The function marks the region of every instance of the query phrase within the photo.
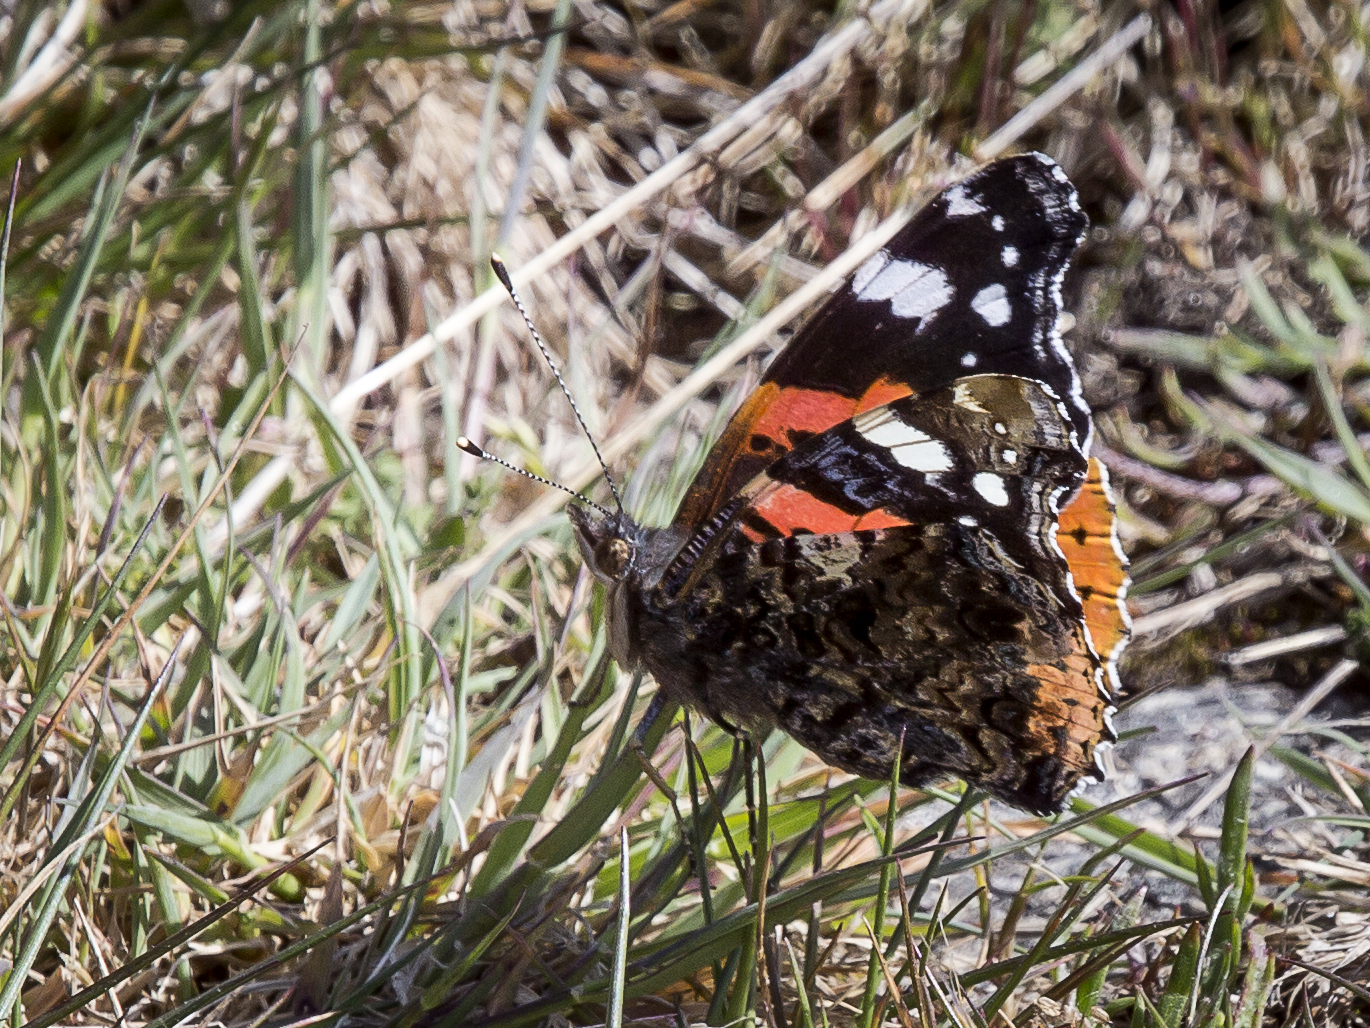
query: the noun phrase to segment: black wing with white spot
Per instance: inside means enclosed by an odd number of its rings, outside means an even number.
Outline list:
[[[677,522],[699,527],[760,472],[799,442],[864,410],[910,393],[923,395],[972,374],[1009,374],[1043,383],[1063,404],[1076,444],[1087,452],[1091,423],[1073,363],[1058,330],[1063,279],[1089,224],[1073,186],[1057,163],[1039,153],[997,161],[934,199],[807,322],[769,368],[760,386],[733,418],[682,505]]]
[[[1071,422],[1082,445],[1088,433],[1088,410],[1080,397],[1077,375],[1057,329],[1063,278],[1089,224],[1073,186],[1057,163],[1038,153],[997,162],[937,197],[882,249],[859,268],[851,282],[811,319],[770,368],[765,379],[789,388],[843,389],[858,397],[881,377],[909,385],[922,394],[968,374],[1011,374],[1043,382],[1072,406]]]

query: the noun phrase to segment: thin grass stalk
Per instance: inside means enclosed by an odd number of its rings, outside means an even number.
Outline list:
[[[914,1028],[909,1012],[899,991],[896,978],[882,952],[882,943],[869,922],[863,916],[863,924],[871,940],[873,956],[877,959],[883,980],[886,986],[887,994],[879,1005],[882,1012],[885,1006],[893,1003],[902,1028]]]
[[[1170,967],[1170,976],[1165,990],[1156,1006],[1156,1016],[1164,1028],[1179,1028],[1190,1004],[1190,998],[1199,981],[1198,971],[1201,957],[1203,933],[1196,922],[1189,927],[1182,939]]]
[[[770,892],[773,857],[773,840],[770,825],[769,793],[766,761],[764,749],[758,745],[756,766],[759,797],[756,828],[752,842],[756,873],[753,885],[754,902],[757,910],[753,956],[756,977],[748,1013],[755,1021],[756,1011],[767,995],[767,963],[765,958],[767,899]],[[771,984],[779,995],[779,981],[772,979]]]
[[[1370,616],[1370,588],[1325,535],[1312,517],[1304,517],[1302,526],[1313,536],[1324,549],[1328,558],[1341,579],[1354,594],[1361,610],[1365,615]]]
[[[572,8],[571,0],[558,0],[552,16],[533,90],[529,97],[522,136],[517,157],[514,177],[507,195],[505,207],[497,233],[497,247],[503,246],[510,237],[521,209],[523,196],[532,168],[536,143],[544,128],[550,95],[555,85],[566,37],[565,31]]]
[[[508,888],[512,880],[511,873],[535,827],[534,820],[551,798],[563,768],[581,734],[583,722],[597,705],[596,699],[606,687],[609,658],[606,650],[599,648],[597,660],[583,671],[581,686],[571,704],[570,715],[563,724],[552,749],[546,756],[541,767],[511,812],[510,821],[489,849],[485,862],[468,887],[468,892],[475,897],[485,897]],[[537,843],[544,851],[558,845],[553,838],[559,830],[571,831],[568,818]],[[560,860],[535,861],[529,854],[524,860],[539,867],[554,867]],[[582,799],[594,791],[589,789]]]
[[[461,655],[456,686],[448,700],[451,710],[449,718],[449,765],[444,783],[442,822],[444,826],[443,841],[448,848],[454,840],[459,842],[466,849],[465,828],[466,811],[455,808],[462,773],[467,765],[469,742],[469,729],[467,715],[467,704],[470,687],[474,613],[470,592],[468,588],[464,593],[462,625],[460,645]]]
[[[69,493],[63,464],[64,448],[61,444],[59,417],[50,379],[42,367],[37,354],[31,352],[32,373],[24,380],[26,385],[35,384],[41,407],[43,433],[34,438],[41,448],[42,522],[52,530],[42,532],[35,541],[38,553],[37,574],[32,583],[32,602],[40,608],[50,607],[60,590],[64,596],[49,619],[47,635],[55,645],[65,632],[70,614],[73,582],[64,590],[60,587],[66,546],[65,529]]]
[[[715,920],[712,885],[709,880],[706,846],[706,838],[712,836],[714,819],[723,817],[723,812],[711,801],[708,807],[710,818],[706,829],[703,816],[704,806],[700,800],[699,783],[701,775],[707,779],[708,773],[693,738],[690,715],[688,709],[683,714],[682,734],[691,804],[690,837],[694,864],[705,925],[712,925]],[[723,966],[716,961],[712,965],[712,981],[720,981]]]
[[[323,15],[322,0],[305,0],[299,11],[304,22],[300,59],[299,115],[296,130],[298,160],[294,183],[291,236],[295,246],[294,261],[297,286],[297,304],[292,314],[289,338],[301,340],[306,354],[310,386],[318,387],[325,364],[329,320],[326,293],[331,255],[331,239],[328,227],[328,162],[326,122],[323,111],[324,69],[319,65],[323,52],[321,23]]]
[[[815,1028],[811,1003],[806,982],[807,971],[801,968],[793,947],[786,936],[785,942],[792,974],[795,981],[797,997],[797,1008],[799,1020],[799,1028]]]
[[[939,876],[941,864],[948,846],[954,837],[962,816],[976,800],[973,791],[969,791],[957,798],[949,812],[943,816],[943,824],[940,837],[940,844],[934,851],[927,864],[918,874],[918,879],[909,898],[909,909],[916,912],[932,882]]]
[[[875,998],[881,976],[885,973],[883,957],[880,952],[884,935],[885,912],[888,905],[891,874],[896,872],[898,865],[893,858],[895,830],[898,808],[898,795],[902,761],[903,737],[896,752],[890,778],[886,813],[881,842],[882,861],[871,926],[874,947],[869,961],[858,1023],[863,1028],[871,1028],[875,1013]]]
[[[764,878],[766,870],[760,862],[766,852],[760,840],[757,809],[757,777],[764,774],[764,757],[749,735],[743,735],[741,745],[745,766],[746,809],[749,823],[750,849],[744,854],[741,869],[743,886],[758,914],[749,922],[746,939],[739,949],[726,1011],[728,1022],[755,1024],[759,987],[759,959],[760,936],[758,930],[763,909]]]
[[[1232,1020],[1233,1028],[1255,1028],[1263,1022],[1271,990],[1275,981],[1276,960],[1273,954],[1269,953],[1263,938],[1258,933],[1251,933],[1248,949],[1250,955],[1244,982]]]
[[[1247,853],[1249,839],[1250,799],[1256,752],[1255,747],[1248,747],[1235,769],[1225,800],[1215,887],[1220,893],[1213,907],[1213,920],[1204,941],[1205,954],[1213,941],[1220,947],[1222,958],[1214,961],[1205,969],[1204,993],[1209,997],[1224,996],[1240,951],[1242,922],[1249,907],[1248,882],[1254,887],[1254,875],[1248,865]],[[1189,1003],[1189,1016],[1192,1021],[1199,1002],[1199,990],[1196,986]]]
[[[21,394],[21,436],[32,443],[35,439],[40,399],[33,392],[41,382],[50,381],[56,376],[59,361],[81,315],[83,302],[123,198],[133,167],[153,118],[154,101],[150,98],[140,119],[136,122],[132,137],[126,145],[122,157],[112,169],[106,168],[92,206],[93,215],[83,238],[75,267],[66,274],[56,305],[33,349],[34,359],[42,369],[42,375],[32,380],[26,377]]]
[[[495,55],[481,117],[475,167],[475,179],[469,219],[472,249],[472,276],[475,296],[488,295],[496,286],[491,258],[495,255],[487,228],[488,209],[486,191],[508,55],[506,47],[501,47]],[[491,305],[479,318],[475,325],[476,345],[474,355],[468,356],[463,436],[481,443],[487,438],[484,423],[489,393],[495,385],[496,338],[499,331],[498,307]],[[457,470],[451,485],[460,496],[464,490],[462,479],[470,475],[477,459],[468,454],[456,456],[454,439],[448,445]],[[506,214],[511,199],[506,197]]]
[[[466,982],[471,971],[494,943],[502,937],[517,911],[511,911],[487,931],[483,937],[467,950],[461,953],[460,958],[427,986],[414,1013],[438,1009],[449,998],[454,990]],[[470,991],[453,1011],[443,1017],[441,1024],[461,1024],[480,1001],[501,983],[497,975],[487,975],[488,988],[483,991],[479,985]]]
[[[419,550],[418,541],[411,536],[352,437],[304,378],[291,371],[292,380],[317,426],[320,439],[336,468],[349,467],[356,480],[359,494],[371,512],[379,543],[377,549],[382,569],[389,626],[395,637],[396,651],[391,662],[391,687],[388,691],[388,714],[392,723],[399,725],[395,740],[397,762],[405,765],[413,737],[416,702],[422,690],[422,638],[417,628],[420,622],[409,572],[410,556]]]
[[[923,977],[926,973],[927,952],[921,952],[912,932],[913,915],[904,875],[900,873],[895,879],[900,899],[900,925],[907,954],[905,969],[913,986],[922,1028],[931,1028],[934,1023],[930,1005],[930,999]]]
[[[623,1007],[631,913],[631,875],[628,830],[624,824],[620,829],[620,858],[618,900],[614,956],[606,1028],[623,1028]]]
[[[645,673],[640,669],[633,674],[619,714],[605,748],[605,759],[595,771],[595,778],[607,773],[612,759],[623,754],[636,709],[637,701]],[[644,717],[633,732],[633,739],[627,745],[642,746],[645,753],[646,741],[655,722]],[[588,668],[595,659],[595,653],[602,645],[607,645],[607,631],[602,632],[597,629],[591,652],[584,665]],[[596,614],[592,618],[592,624],[601,625],[607,623]],[[668,725],[671,716],[666,715]]]
[[[704,785],[711,804],[718,813],[718,822],[723,838],[740,879],[745,882],[747,879],[743,859],[727,821],[726,808],[721,801],[701,756],[700,760],[701,780]],[[733,753],[726,782],[729,787],[725,794],[731,802],[733,790],[738,782],[736,769],[743,768],[742,774],[747,774],[746,766],[742,762],[743,749],[740,743],[735,740],[733,746]]]
[[[705,923],[710,924],[714,919],[712,891],[708,881],[705,845],[702,818],[705,806],[701,800],[699,788],[700,770],[703,765],[703,758],[693,740],[692,719],[687,708],[683,713],[681,730],[687,786],[691,809],[689,827],[689,838],[695,874],[699,882],[699,895]],[[709,810],[715,811],[710,803]],[[709,828],[712,835],[712,823]]]
[[[145,826],[133,825],[134,844],[140,868],[145,866],[153,890],[144,898],[148,906],[148,924],[161,924],[165,930],[174,932],[184,927],[185,920],[182,916],[173,878],[162,863],[149,859],[146,855],[155,848],[159,835]],[[194,994],[194,984],[188,955],[184,952],[176,956],[172,971],[177,981],[176,997],[182,1001]]]
[[[704,1023],[711,1025],[722,1024],[732,1024],[736,1019],[729,1015],[729,1005],[738,968],[743,956],[743,948],[739,946],[729,950],[724,960],[721,974],[714,980],[714,989]]]
[[[1326,361],[1320,358],[1314,365],[1314,376],[1324,410],[1330,420],[1336,436],[1342,447],[1348,462],[1363,486],[1370,491],[1370,462],[1345,414],[1337,386],[1334,384]]]
[[[804,953],[804,970],[805,982],[811,985],[815,981],[822,914],[822,902],[817,900],[809,912]],[[819,810],[815,825],[811,872],[815,878],[823,871],[824,847],[826,840],[826,821],[830,779],[825,778],[824,787],[819,799]]]
[[[5,332],[8,327],[5,316],[6,278],[8,269],[9,249],[20,180],[22,161],[16,160],[14,166],[2,233],[0,237],[0,389],[7,391],[4,385],[4,340]],[[3,438],[0,436],[0,466],[3,466]]]

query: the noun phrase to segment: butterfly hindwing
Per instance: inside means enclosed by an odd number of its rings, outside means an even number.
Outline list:
[[[757,720],[755,708],[832,764],[871,777],[887,776],[902,736],[904,780],[912,785],[946,773],[958,775],[1021,807],[1051,811],[1082,775],[1094,773],[1093,744],[1106,734],[1099,659],[1085,637],[1082,607],[1055,539],[1058,502],[1076,490],[1087,472],[1061,401],[1044,384],[1011,376],[983,375],[865,412],[797,446],[747,486],[667,569],[651,605],[662,617],[642,631],[649,661],[670,689],[701,692],[696,701],[734,723]]]

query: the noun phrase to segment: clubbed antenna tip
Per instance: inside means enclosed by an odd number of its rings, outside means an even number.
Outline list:
[[[606,517],[612,516],[612,512],[581,494],[561,484],[518,467],[488,452],[465,436],[460,436],[455,443],[456,447],[463,452],[475,457],[493,462],[529,479],[565,492],[598,511]]]

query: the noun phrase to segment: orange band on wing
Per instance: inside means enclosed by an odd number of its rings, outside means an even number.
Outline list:
[[[750,513],[759,516],[773,529],[773,537],[788,537],[797,533],[836,534],[857,531],[900,527],[910,524],[907,520],[895,516],[882,509],[856,516],[822,500],[810,493],[787,484],[771,483],[755,496],[750,506]],[[744,524],[743,531],[753,542],[762,542],[765,536],[750,525]]]
[[[912,389],[905,383],[882,377],[870,386],[857,402],[854,413],[862,413],[866,411],[892,402],[912,394]]]
[[[701,525],[758,474],[794,447],[796,441],[822,432],[862,412],[911,394],[908,385],[882,377],[856,399],[833,391],[780,386],[773,382],[764,382],[740,408],[710,452],[709,457],[689,491],[675,520],[678,524]]]
[[[1127,580],[1126,563],[1117,547],[1114,531],[1115,509],[1107,487],[1106,471],[1096,459],[1090,458],[1087,479],[1076,496],[1060,515],[1057,542],[1066,558],[1076,590],[1084,606],[1086,627],[1096,652],[1107,661],[1113,660],[1126,642],[1131,630],[1125,604]]]
[[[851,417],[856,412],[856,401],[835,392],[797,388],[785,388],[779,390],[773,401],[762,410],[756,411],[749,425],[749,436],[754,440],[758,436],[771,441],[783,452],[792,448],[792,434],[812,435],[821,432]],[[759,452],[756,444],[753,440],[750,447],[755,452]],[[775,389],[774,385],[762,389]]]
[[[853,531],[862,531],[903,527],[911,523],[906,519],[893,514],[882,508],[857,517],[853,527]]]

